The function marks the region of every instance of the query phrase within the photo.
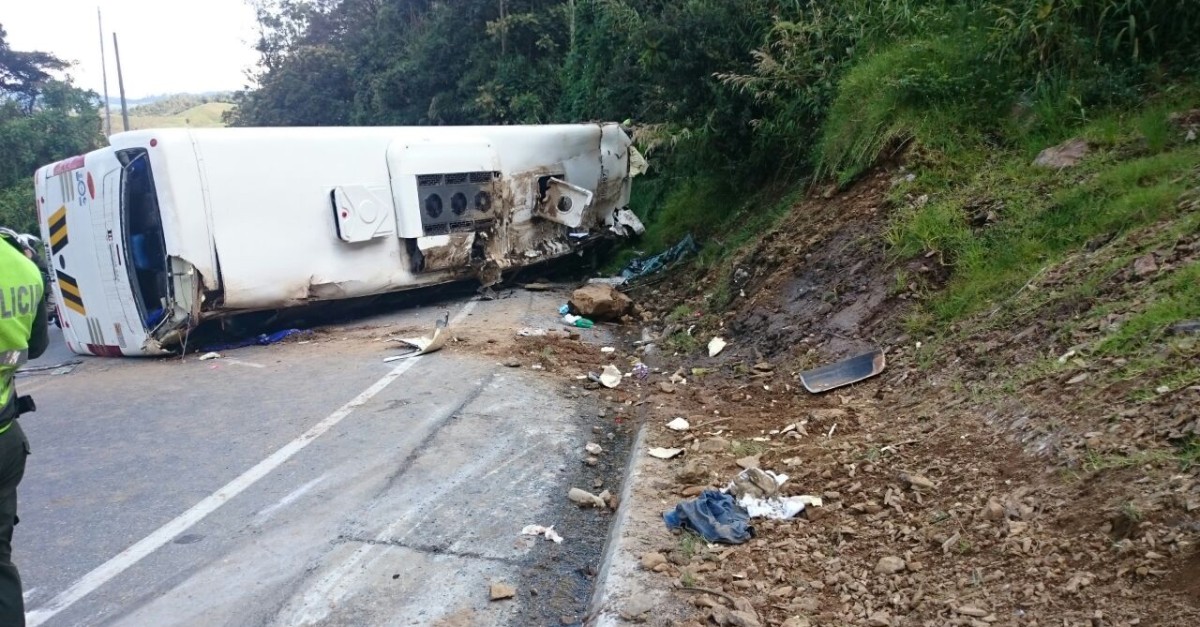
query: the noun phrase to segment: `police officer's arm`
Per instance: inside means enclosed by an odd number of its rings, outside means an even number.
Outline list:
[[[28,355],[31,359],[39,357],[44,353],[49,343],[48,327],[47,302],[49,287],[43,279],[43,294],[38,304],[28,346]]]

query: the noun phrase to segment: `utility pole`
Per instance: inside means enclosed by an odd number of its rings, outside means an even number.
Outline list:
[[[104,48],[104,39],[101,14],[100,8],[97,6],[97,12],[100,40],[101,62],[105,112],[105,137],[111,136],[112,130],[111,112],[107,87],[106,64],[106,58]]]
[[[123,78],[119,53],[119,47],[116,33],[114,31],[113,36],[114,55],[116,62],[123,123],[123,130],[129,131],[129,120],[124,87],[123,84]]]
[[[506,4],[505,0],[499,0],[499,4],[501,35],[501,57],[507,56],[506,55],[507,32],[508,28],[506,8]]]

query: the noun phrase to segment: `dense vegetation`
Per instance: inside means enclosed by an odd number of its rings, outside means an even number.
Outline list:
[[[258,88],[243,94],[231,120],[234,124],[477,124],[629,119],[638,128],[638,141],[652,153],[653,177],[639,186],[636,208],[651,222],[650,246],[660,246],[690,230],[703,236],[725,232],[732,216],[761,202],[751,190],[828,176],[847,182],[892,147],[915,145],[941,155],[969,145],[1024,149],[1057,139],[1102,111],[1134,106],[1200,68],[1200,3],[1181,0],[465,0],[254,0],[261,28]]]
[[[52,79],[49,72],[67,68],[66,63],[47,53],[14,51],[7,43],[7,33],[0,26],[0,225],[22,232],[37,233],[32,176],[36,168],[60,159],[92,150],[103,141],[95,94]]]

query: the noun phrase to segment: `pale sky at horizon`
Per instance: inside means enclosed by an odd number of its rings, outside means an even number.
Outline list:
[[[0,23],[7,32],[7,40],[13,50],[48,52],[77,64],[68,71],[75,85],[103,94],[97,7],[103,12],[109,95],[114,102],[119,98],[111,34],[118,33],[126,94],[130,99],[169,93],[238,90],[246,85],[245,70],[253,66],[258,57],[252,46],[257,34],[253,11],[241,0],[0,0]]]

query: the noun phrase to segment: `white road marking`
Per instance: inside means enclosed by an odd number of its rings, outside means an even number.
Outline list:
[[[327,417],[259,463],[186,511],[84,576],[46,604],[26,614],[27,627],[38,627],[110,581],[194,525],[277,468],[343,420],[357,408],[371,399],[419,361],[419,357],[404,362]],[[473,300],[465,304],[450,323],[454,325],[467,316],[478,302]]]
[[[263,509],[255,516],[254,525],[260,525],[268,520],[275,513],[298,499],[327,477],[328,473],[322,475],[304,484],[295,490],[285,496],[277,502]]]
[[[32,597],[34,593],[40,589],[35,587],[30,589],[23,592],[23,597],[24,601],[28,602],[28,600]]]

